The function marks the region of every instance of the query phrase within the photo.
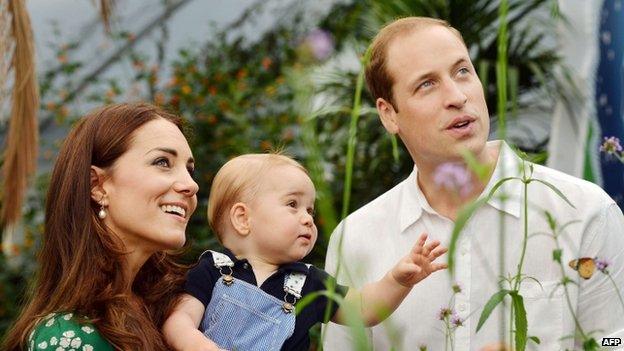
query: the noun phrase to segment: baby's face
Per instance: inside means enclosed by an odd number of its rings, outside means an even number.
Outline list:
[[[271,259],[275,264],[280,264],[298,261],[304,258],[312,249],[317,239],[318,233],[313,219],[315,196],[315,189],[311,180],[305,172],[293,165],[280,165],[269,170],[263,177],[257,193],[250,205],[250,213],[249,220],[251,237],[258,255]]]

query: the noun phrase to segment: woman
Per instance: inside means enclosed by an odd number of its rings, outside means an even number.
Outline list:
[[[122,104],[104,108],[80,120],[64,142],[53,171],[47,197],[45,226],[37,279],[30,299],[5,340],[4,349],[8,350],[73,348],[83,350],[167,350],[159,329],[183,281],[184,270],[173,262],[166,250],[178,249],[184,245],[186,225],[197,204],[196,194],[198,187],[192,178],[194,165],[190,148],[183,132],[181,119],[153,106],[145,104]]]

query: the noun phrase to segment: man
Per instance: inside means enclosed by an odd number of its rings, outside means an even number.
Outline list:
[[[575,317],[586,336],[591,330],[599,345],[603,337],[624,337],[624,306],[620,303],[614,284],[624,291],[624,217],[615,203],[598,186],[538,165],[522,167],[524,163],[503,141],[486,142],[489,132],[489,117],[482,87],[460,33],[443,21],[426,18],[403,18],[382,29],[373,42],[371,60],[366,71],[367,84],[374,97],[382,124],[389,133],[399,135],[415,164],[414,171],[401,183],[346,218],[333,233],[328,250],[326,271],[338,274],[338,282],[357,287],[382,277],[397,257],[405,254],[420,233],[425,232],[447,246],[460,208],[473,200],[487,195],[497,182],[505,177],[525,175],[554,185],[570,200],[571,206],[544,183],[534,181],[528,184],[528,236],[524,250],[524,184],[517,180],[507,181],[496,193],[505,197],[495,196],[477,210],[461,233],[455,258],[456,266],[454,281],[447,275],[436,275],[418,284],[404,302],[386,322],[367,331],[376,350],[416,350],[423,345],[429,350],[445,350],[446,334],[451,336],[456,350],[474,350],[496,343],[509,343],[509,300],[497,307],[478,333],[476,327],[484,305],[499,288],[500,276],[515,276],[523,253],[522,275],[539,280],[524,279],[519,289],[527,311],[528,335],[539,337],[540,344],[529,341],[526,348],[543,350],[580,349],[583,339],[575,330]],[[325,343],[326,350],[350,350],[352,345],[348,328],[328,325]],[[483,180],[471,173],[468,178],[457,175],[457,166],[465,165],[463,154],[468,150],[488,171]],[[594,258],[609,260],[609,268],[594,271],[590,279],[582,279],[571,266],[588,274]],[[439,319],[440,309],[449,306],[456,315],[450,329]],[[554,240],[545,214],[546,210],[554,216],[560,235]],[[445,183],[445,177],[453,181],[464,179],[461,189],[437,186]],[[563,277],[562,271],[578,284],[567,284],[568,296],[559,284]],[[561,250],[561,266],[553,260],[553,251]],[[567,263],[581,257],[591,258],[581,261],[588,267]]]

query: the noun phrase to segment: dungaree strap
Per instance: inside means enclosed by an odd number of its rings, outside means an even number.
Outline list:
[[[210,252],[213,258],[214,264],[215,267],[219,269],[226,266],[229,267],[234,267],[234,263],[227,255],[212,250],[208,250],[203,253],[202,252],[202,256],[207,253]]]
[[[293,272],[286,275],[284,281],[284,291],[296,297],[296,299],[300,299],[302,290],[306,280],[307,274],[298,272]],[[312,265],[306,264],[308,269]]]

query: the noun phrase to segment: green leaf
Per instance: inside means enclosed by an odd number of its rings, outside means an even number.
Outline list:
[[[583,350],[585,351],[589,351],[598,350],[599,348],[599,346],[597,342],[594,338],[592,338],[585,340],[583,343]]]
[[[527,321],[526,312],[523,301],[523,297],[516,291],[512,291],[510,294],[513,303],[515,322],[515,336],[516,350],[520,351],[524,351],[526,347],[528,326]]]
[[[567,203],[573,208],[576,208],[561,191],[552,184],[546,181],[539,179],[532,178],[531,181],[535,181],[543,184],[547,186],[552,190]]]
[[[465,150],[461,152],[463,158],[466,162],[468,169],[475,173],[481,181],[486,181],[489,173],[489,168],[486,164],[481,164],[471,152]]]
[[[475,212],[489,200],[488,196],[472,202],[461,208],[457,215],[454,228],[452,232],[448,250],[448,265],[449,273],[454,277],[454,271],[455,265],[454,258],[458,240],[459,240],[459,235],[469,220]]]
[[[553,251],[553,260],[559,263],[561,263],[562,250],[560,249],[556,249],[554,250]]]
[[[546,210],[544,213],[547,219],[549,226],[553,233],[556,231],[556,227],[557,227],[555,218],[554,218],[550,212]]]
[[[536,344],[540,344],[541,342],[541,341],[538,337],[534,336],[530,336],[529,339],[530,340],[536,343]]]
[[[516,177],[508,177],[500,180],[495,184],[487,195],[487,196],[480,198],[462,207],[458,213],[452,233],[448,249],[448,270],[451,276],[454,276],[454,272],[455,264],[454,259],[457,243],[459,239],[459,235],[476,210],[477,210],[491,199],[497,190],[506,182],[513,179],[518,180],[520,179]]]
[[[496,306],[503,301],[504,297],[512,291],[509,290],[500,290],[491,296],[486,304],[483,309],[477,325],[476,331],[478,332],[490,315]]]

